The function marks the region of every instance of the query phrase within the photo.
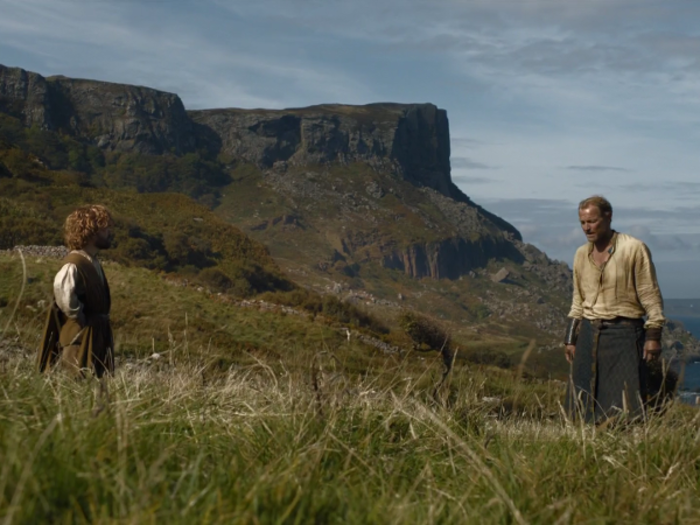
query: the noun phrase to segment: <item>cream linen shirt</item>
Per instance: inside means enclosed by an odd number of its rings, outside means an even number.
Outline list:
[[[55,277],[54,282],[54,295],[56,303],[66,316],[75,319],[82,313],[83,305],[77,296],[83,295],[82,282],[78,277],[78,270],[76,265],[72,263],[66,263],[59,271]],[[98,273],[98,275],[104,279],[104,274],[101,266],[96,257],[91,257],[84,251],[80,250],[76,250],[70,253],[77,253],[84,257],[93,264]]]
[[[593,243],[588,243],[580,247],[575,254],[573,270],[573,297],[571,309],[568,315],[570,318],[595,320],[600,319],[611,319],[615,317],[640,318],[647,316],[645,328],[662,328],[665,322],[663,311],[663,301],[657,281],[655,269],[649,250],[643,242],[629,235],[615,232],[611,244],[612,251],[608,261],[599,268],[592,259]]]

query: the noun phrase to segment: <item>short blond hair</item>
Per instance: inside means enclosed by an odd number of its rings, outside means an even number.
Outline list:
[[[602,215],[606,215],[611,217],[613,212],[611,203],[604,197],[600,195],[594,195],[581,201],[578,208],[580,211],[590,206],[596,206],[600,211]]]
[[[66,218],[64,225],[64,238],[66,246],[71,250],[78,250],[84,248],[94,237],[99,231],[105,228],[112,227],[114,223],[111,213],[104,205],[94,204],[79,207]]]

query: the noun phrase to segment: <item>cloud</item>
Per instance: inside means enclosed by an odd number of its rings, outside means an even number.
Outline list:
[[[360,103],[373,98],[367,84],[332,63],[320,63],[297,53],[293,45],[272,50],[275,43],[244,34],[253,30],[240,20],[225,20],[211,2],[202,3],[202,10],[198,10],[186,3],[178,3],[179,9],[165,9],[166,4],[159,2],[86,2],[78,0],[3,0],[3,15],[0,19],[2,45],[39,57],[44,66],[38,73],[95,78],[123,83],[134,83],[176,92],[181,95],[187,107],[271,107],[297,106],[300,99],[313,103],[332,102]],[[208,11],[209,17],[198,24],[196,19],[205,15],[199,11]],[[244,39],[257,45],[242,45]]]
[[[494,183],[499,182],[499,180],[490,178],[482,177],[475,177],[456,175],[452,175],[452,180],[455,184],[460,185],[464,184],[468,185],[481,184],[490,184]]]
[[[568,166],[564,169],[575,171],[600,172],[607,172],[611,171],[616,172],[627,172],[630,170],[623,168],[606,166],[590,165],[584,165],[582,166]]]
[[[646,243],[652,251],[658,250],[673,251],[696,251],[700,249],[699,245],[687,241],[676,235],[657,235],[652,232],[649,227],[642,225],[633,225],[627,228],[627,232],[631,235],[638,238]]]
[[[662,121],[684,119],[689,123],[688,103],[700,107],[700,93],[696,88],[700,78],[697,56],[698,40],[697,30],[690,21],[700,15],[700,5],[685,0],[618,2],[601,1],[573,2],[553,1],[502,2],[431,0],[357,0],[353,2],[302,0],[261,0],[254,3],[221,2],[240,16],[283,20],[286,25],[301,27],[313,34],[372,46],[373,55],[413,55],[415,61],[426,55],[450,68],[467,82],[478,86],[492,98],[517,99],[540,108],[558,106],[561,114],[591,117],[605,111],[627,120]],[[619,120],[609,121],[612,126],[619,126]]]
[[[491,166],[478,162],[472,160],[466,157],[452,157],[450,161],[452,169],[461,170],[485,170],[498,169],[495,167]]]
[[[474,149],[479,146],[484,144],[483,141],[471,138],[459,137],[452,137],[450,141],[452,148],[461,149]]]
[[[647,225],[651,224],[655,225],[654,231],[670,229],[681,230],[689,230],[689,227],[693,227],[694,233],[697,233],[696,225],[700,222],[700,207],[695,205],[685,206],[674,206],[664,207],[663,201],[658,201],[659,208],[653,208],[649,206],[617,206],[613,205],[615,223],[622,223],[627,227],[639,224]]]
[[[672,193],[677,194],[679,198],[690,198],[695,199],[700,193],[700,182],[682,181],[660,181],[657,183],[634,183],[621,185],[620,188],[630,192],[645,192],[657,194]]]
[[[473,199],[479,204],[513,224],[523,235],[525,241],[535,245],[553,258],[571,263],[576,249],[587,241],[578,225],[577,203],[554,199]],[[666,210],[643,207],[615,206],[613,226],[616,230],[631,234],[647,243],[653,253],[655,260],[671,261],[697,257],[700,249],[700,234],[695,226],[700,220],[700,209],[694,206],[682,207]]]

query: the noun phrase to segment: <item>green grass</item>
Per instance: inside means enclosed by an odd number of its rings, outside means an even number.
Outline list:
[[[41,377],[34,371],[34,358],[43,314],[36,302],[46,300],[57,261],[26,260],[28,283],[22,288],[20,260],[0,256],[0,505],[3,523],[625,523],[700,523],[700,412],[678,404],[640,424],[597,428],[570,424],[562,415],[563,383],[520,376],[520,372],[473,364],[458,358],[446,382],[441,382],[442,364],[436,352],[385,355],[354,340],[348,343],[328,319],[261,311],[222,301],[221,297],[170,283],[145,269],[105,265],[114,291],[113,319],[117,338],[117,371],[113,379],[74,381],[58,373]]]
[[[109,279],[112,296],[112,322],[118,359],[141,358],[154,353],[173,353],[203,362],[212,363],[219,369],[225,368],[235,360],[252,361],[255,355],[285,356],[299,346],[314,351],[340,346],[346,339],[331,319],[307,314],[302,310],[296,315],[242,307],[229,296],[212,293],[196,285],[184,286],[181,280],[159,275],[142,268],[132,268],[106,262],[105,272]],[[62,263],[58,260],[26,258],[27,283],[22,290],[23,268],[20,258],[0,255],[0,329],[12,319],[28,330],[26,344],[33,347],[38,345],[38,329],[43,326],[46,305],[52,300],[52,280]],[[288,354],[285,359],[292,364],[295,357]]]
[[[386,367],[393,379],[382,382],[374,374],[359,378],[339,363],[320,355],[304,367],[274,370],[274,362],[265,358],[206,381],[201,363],[180,361],[164,366],[142,360],[120,367],[114,379],[75,382],[58,374],[39,378],[24,355],[2,359],[0,402],[0,513],[7,523],[493,523],[689,523],[700,521],[700,440],[697,411],[680,406],[639,426],[602,430],[568,425],[559,415],[556,402],[562,391],[553,384],[519,383],[515,388],[522,401],[511,414],[495,411],[487,397],[514,390],[512,376],[488,370],[458,371],[450,382],[451,401],[437,404],[431,395],[433,365]],[[544,408],[529,412],[536,399]]]

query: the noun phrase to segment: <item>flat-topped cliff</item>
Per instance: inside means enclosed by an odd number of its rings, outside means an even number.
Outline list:
[[[47,77],[18,68],[10,68],[0,65],[0,111],[19,118],[26,126],[37,126],[43,129],[62,132],[94,144],[105,150],[154,154],[169,152],[179,154],[194,150],[196,145],[193,124],[187,115],[181,100],[177,95],[149,88],[90,80],[74,79],[61,76]]]

